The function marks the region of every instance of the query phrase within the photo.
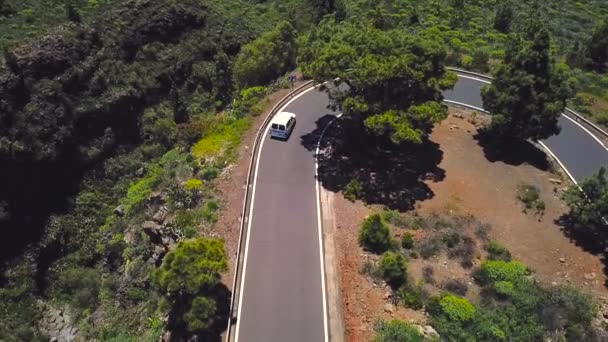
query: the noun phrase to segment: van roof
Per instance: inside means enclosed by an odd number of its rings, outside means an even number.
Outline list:
[[[278,112],[273,118],[271,122],[271,123],[275,124],[286,125],[289,119],[293,116],[295,116],[295,114],[288,112]]]

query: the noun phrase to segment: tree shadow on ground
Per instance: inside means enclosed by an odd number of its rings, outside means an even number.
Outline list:
[[[604,265],[603,270],[604,274],[608,276],[608,234],[606,234],[607,227],[603,226],[598,227],[580,224],[570,213],[566,213],[554,221],[560,228],[566,237],[577,246],[581,248],[585,251],[594,255],[598,256]],[[603,285],[608,288],[608,278]]]
[[[497,139],[488,131],[481,131],[474,136],[482,148],[487,161],[494,162],[500,161],[510,165],[516,166],[527,163],[535,167],[540,170],[545,171],[549,170],[550,164],[545,152],[541,150],[528,141],[517,139]]]
[[[362,185],[358,198],[369,204],[380,204],[392,209],[404,211],[413,209],[415,202],[432,198],[434,194],[424,182],[425,180],[442,181],[445,177],[445,171],[437,166],[442,160],[443,154],[436,143],[426,140],[421,144],[403,144],[396,146],[384,139],[362,133],[352,134],[353,130],[346,127],[352,123],[347,120],[341,119],[335,121],[325,133],[318,158],[319,164],[319,175],[321,183],[326,189],[336,192],[344,190],[349,182],[356,180]],[[312,151],[316,150],[318,139],[323,129],[333,118],[328,114],[319,119],[315,130],[301,137],[302,145]]]
[[[216,300],[217,308],[217,312],[213,318],[211,326],[206,330],[195,335],[188,333],[182,318],[184,311],[184,306],[177,304],[172,306],[169,316],[169,325],[171,332],[170,342],[177,342],[189,340],[211,342],[219,342],[223,341],[223,334],[226,330],[230,313],[230,307],[231,291],[225,285],[220,283],[212,289],[208,296]]]

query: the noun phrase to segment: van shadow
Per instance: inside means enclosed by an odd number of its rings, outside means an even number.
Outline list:
[[[426,140],[421,144],[407,144],[395,145],[381,138],[358,131],[354,135],[348,119],[339,119],[334,122],[324,135],[318,156],[319,168],[319,176],[322,186],[333,192],[343,191],[352,180],[359,181],[361,187],[357,197],[366,203],[383,205],[389,208],[404,211],[413,209],[416,201],[427,200],[433,197],[434,193],[423,181],[428,180],[439,182],[445,178],[445,171],[438,167],[444,154],[436,143]],[[316,123],[316,129],[300,138],[302,145],[315,152],[320,134],[334,116],[328,114],[320,118]]]
[[[482,148],[487,161],[494,162],[500,161],[510,165],[517,166],[524,164],[529,164],[540,170],[545,171],[549,170],[550,164],[546,153],[528,141],[519,139],[504,139],[500,140],[495,138],[490,131],[485,131],[481,130],[474,137]]]

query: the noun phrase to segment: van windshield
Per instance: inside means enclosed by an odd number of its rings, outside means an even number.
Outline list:
[[[285,130],[285,126],[283,125],[279,125],[279,130]]]
[[[273,129],[277,129],[278,128],[278,124],[274,123],[273,123],[271,127]]]

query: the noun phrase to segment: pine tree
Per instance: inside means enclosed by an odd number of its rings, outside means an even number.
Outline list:
[[[507,2],[502,2],[498,7],[496,11],[494,22],[494,28],[498,31],[504,33],[509,33],[511,29],[511,26],[513,18],[513,12],[512,5]]]
[[[591,37],[589,41],[587,50],[589,59],[590,59],[594,68],[599,71],[603,71],[605,69],[605,65],[608,60],[608,17],[595,27],[595,28]]]
[[[525,33],[517,36],[511,41],[506,51],[504,62],[497,70],[493,83],[482,91],[482,96],[485,108],[493,114],[490,130],[493,136],[501,138],[532,139],[544,139],[559,132],[558,119],[566,104],[566,99],[570,97],[572,92],[571,86],[568,80],[568,67],[564,64],[556,64],[550,53],[550,37],[548,32],[538,21],[534,21],[527,29]]]

